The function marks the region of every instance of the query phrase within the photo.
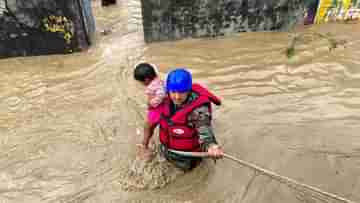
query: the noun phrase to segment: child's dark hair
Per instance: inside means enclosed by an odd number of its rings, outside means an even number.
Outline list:
[[[155,69],[151,64],[147,63],[141,63],[137,65],[136,66],[134,72],[134,79],[138,81],[144,82],[146,79],[150,79],[151,80],[157,77],[157,75]]]

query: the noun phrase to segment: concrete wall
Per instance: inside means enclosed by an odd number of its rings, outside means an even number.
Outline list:
[[[89,0],[63,0],[59,1],[49,0],[0,0],[0,58],[15,56],[23,56],[62,53],[69,53],[87,48],[92,41],[95,28],[94,19],[92,15],[91,8]]]
[[[218,36],[225,35],[230,33],[239,32],[273,30],[287,29],[300,20],[303,21],[305,5],[303,0],[141,0],[142,5],[143,25],[145,38],[146,42],[179,39],[187,37],[199,37]]]
[[[142,30],[142,21],[143,23],[142,14],[142,10],[141,1],[139,0],[125,0],[128,11],[128,30],[132,32]]]

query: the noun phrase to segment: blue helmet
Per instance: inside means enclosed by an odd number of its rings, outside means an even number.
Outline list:
[[[183,68],[179,68],[174,70],[173,70],[168,74],[166,82],[166,88],[167,92],[181,92],[181,93],[190,91],[192,87],[192,76],[190,72]]]

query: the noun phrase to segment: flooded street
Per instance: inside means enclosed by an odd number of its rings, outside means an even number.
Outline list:
[[[70,55],[59,55],[5,59],[0,61],[0,203],[60,202],[85,203],[156,202],[193,203],[222,202],[265,203],[338,202],[320,195],[292,188],[226,159],[216,162],[208,161],[190,173],[182,174],[172,167],[160,162],[144,168],[140,178],[131,173],[135,156],[135,146],[141,139],[137,132],[142,126],[145,104],[142,90],[132,79],[133,65],[142,59],[157,64],[163,78],[172,67],[188,67],[194,75],[194,80],[205,84],[223,98],[224,105],[215,109],[214,126],[219,141],[227,153],[301,182],[360,203],[360,136],[360,68],[360,24],[329,24],[298,28],[296,32],[305,34],[314,33],[332,33],[336,38],[346,41],[345,45],[329,51],[329,42],[324,38],[310,37],[296,46],[295,56],[289,60],[284,53],[293,36],[284,32],[243,33],[225,38],[197,39],[145,44],[141,32],[128,25],[130,13],[122,3],[114,7],[102,8],[95,2],[94,9],[98,30],[96,44],[87,51]],[[99,34],[103,29],[112,31],[106,35]]]

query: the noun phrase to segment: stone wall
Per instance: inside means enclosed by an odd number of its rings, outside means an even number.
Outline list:
[[[92,43],[95,29],[94,19],[91,10],[90,0],[63,0],[59,1],[49,0],[0,0],[0,58],[15,56],[23,56],[49,54],[64,53],[69,53],[85,49]]]
[[[303,0],[141,0],[142,5],[143,25],[145,38],[146,42],[179,39],[189,37],[204,37],[225,35],[230,33],[239,32],[287,29],[303,18],[305,5]]]

